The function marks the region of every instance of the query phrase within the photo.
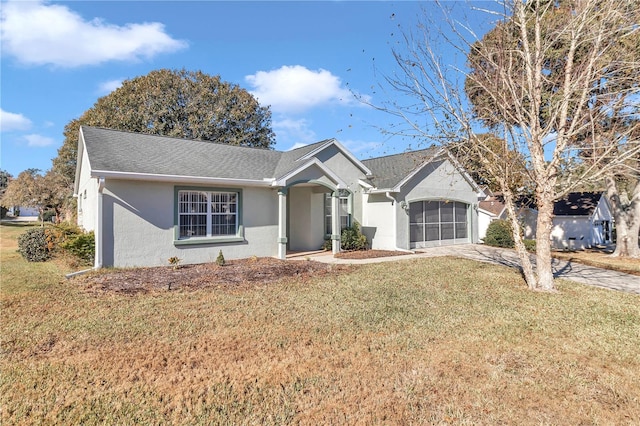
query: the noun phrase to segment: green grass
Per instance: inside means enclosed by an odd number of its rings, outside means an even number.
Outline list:
[[[130,296],[85,291],[81,279],[68,281],[63,279],[63,265],[25,263],[10,245],[19,231],[1,226],[2,258],[0,391],[3,424],[465,424],[637,424],[640,414],[640,299],[636,296],[560,281],[558,294],[528,292],[520,276],[511,269],[466,260],[438,258],[367,265],[342,274],[244,288],[161,291]]]

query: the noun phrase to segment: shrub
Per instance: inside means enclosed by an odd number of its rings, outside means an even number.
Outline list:
[[[363,250],[367,249],[367,241],[366,236],[362,234],[359,226],[356,221],[352,226],[344,229],[341,234],[341,250]]]
[[[56,214],[55,210],[47,210],[39,214],[39,220],[46,222],[52,222],[52,218],[56,218]]]
[[[531,252],[535,252],[536,250],[536,240],[526,239],[523,241],[527,251]]]
[[[95,256],[95,236],[93,231],[90,232],[78,234],[70,238],[60,245],[62,249],[78,258],[81,262],[89,264],[93,263]]]
[[[484,243],[491,246],[509,248],[514,248],[514,243],[511,224],[506,220],[495,220],[490,223],[487,229],[486,235],[484,239]]]
[[[173,256],[168,259],[168,262],[173,268],[175,270],[179,269],[180,265],[179,265],[182,259],[178,258],[177,256]]]
[[[357,250],[366,250],[368,247],[368,242],[365,235],[361,233],[358,223],[355,223],[350,227],[343,229],[341,235],[341,250],[346,250],[350,251]],[[327,251],[332,250],[332,239],[326,239],[320,249]]]
[[[61,223],[44,229],[47,236],[47,244],[50,251],[55,252],[62,248],[63,244],[70,240],[75,238],[83,233],[81,229],[75,225],[67,223]]]
[[[48,247],[47,236],[46,232],[44,228],[33,228],[18,237],[18,251],[27,261],[34,262],[42,262],[48,260],[51,256],[51,252]]]
[[[222,250],[220,250],[218,255],[216,259],[216,264],[219,266],[224,266],[226,262],[222,252]]]

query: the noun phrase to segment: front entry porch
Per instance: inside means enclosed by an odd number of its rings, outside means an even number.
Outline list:
[[[339,231],[327,235],[327,229],[334,230],[340,230],[340,207],[338,189],[308,182],[299,183],[288,188],[283,188],[278,191],[279,202],[278,241],[278,258],[286,259],[288,253],[302,253],[319,251],[327,238],[331,239],[332,252],[337,254],[340,250],[340,236]],[[330,201],[330,208],[325,207],[325,201],[328,197]],[[326,214],[328,209],[331,214]]]

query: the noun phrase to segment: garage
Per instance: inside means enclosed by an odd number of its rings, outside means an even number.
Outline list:
[[[431,247],[441,245],[448,245],[466,243],[470,242],[469,235],[469,204],[455,201],[437,200],[423,200],[409,203],[410,227],[410,248],[416,248]]]

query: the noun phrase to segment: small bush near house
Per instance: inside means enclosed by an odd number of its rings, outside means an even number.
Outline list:
[[[341,250],[349,251],[360,250],[366,250],[368,247],[368,242],[365,235],[361,233],[360,226],[356,223],[350,227],[343,229],[341,235]],[[332,249],[332,239],[326,239],[320,249],[328,251]]]
[[[63,250],[73,255],[84,263],[90,264],[94,261],[95,255],[95,236],[93,231],[91,232],[78,234],[64,242],[60,246]]]
[[[362,234],[358,223],[354,223],[351,227],[344,229],[341,234],[341,250],[367,250],[368,243],[365,235]]]
[[[51,257],[51,252],[48,247],[47,236],[46,232],[44,228],[33,228],[18,237],[18,252],[27,260],[31,262],[43,262],[47,260]]]
[[[61,223],[57,225],[45,228],[45,232],[47,237],[47,244],[50,251],[53,252],[57,251],[62,248],[63,244],[77,236],[82,234],[82,230],[75,225],[67,223]]]
[[[491,246],[507,248],[514,248],[514,242],[512,234],[512,228],[510,224],[507,220],[496,220],[489,223],[484,241],[484,243]]]
[[[219,266],[224,266],[226,262],[222,252],[222,250],[220,250],[218,255],[216,259],[216,264]]]

